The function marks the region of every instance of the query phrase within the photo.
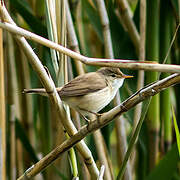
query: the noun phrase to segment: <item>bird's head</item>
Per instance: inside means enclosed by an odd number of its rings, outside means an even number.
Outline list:
[[[101,68],[97,71],[107,77],[111,78],[112,79],[122,79],[130,78],[134,77],[130,75],[126,75],[121,72],[119,68],[108,67],[105,67]]]

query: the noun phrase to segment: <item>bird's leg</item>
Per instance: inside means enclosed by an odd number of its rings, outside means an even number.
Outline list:
[[[99,118],[102,114],[95,112],[87,110],[87,112],[88,112],[95,115]]]
[[[102,114],[88,110],[86,110],[82,108],[80,108],[81,111],[85,111],[91,114],[94,114],[98,119]]]
[[[81,112],[78,111],[78,112],[82,118],[86,121],[87,121],[88,124],[92,121],[90,120],[84,116]]]

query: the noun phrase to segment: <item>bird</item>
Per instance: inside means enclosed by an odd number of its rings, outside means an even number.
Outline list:
[[[69,105],[72,108],[79,112],[82,117],[87,120],[89,120],[85,117],[91,114],[99,115],[98,112],[108,105],[115,96],[120,87],[123,85],[124,79],[134,77],[130,75],[126,75],[121,72],[119,68],[111,67],[104,67],[102,68],[101,68],[95,72],[91,72],[80,75],[73,79],[63,86],[61,87],[56,88],[59,95],[62,101]],[[24,93],[36,93],[38,94],[47,96],[46,90],[41,88],[39,89],[24,89]]]

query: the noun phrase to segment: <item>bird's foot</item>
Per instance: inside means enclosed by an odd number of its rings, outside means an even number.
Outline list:
[[[82,109],[82,108],[79,110],[87,112],[90,114],[91,114],[95,115],[98,120],[100,118],[102,114],[88,110]],[[85,114],[84,116],[80,111],[79,113],[83,119],[85,119],[89,126],[89,124],[94,120],[88,119],[86,116],[85,118]]]
[[[96,112],[90,111],[86,111],[88,112],[95,115],[98,119],[102,114]]]

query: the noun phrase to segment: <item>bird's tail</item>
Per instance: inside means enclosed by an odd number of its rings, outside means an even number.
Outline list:
[[[23,93],[34,94],[38,94],[44,96],[48,96],[48,95],[45,89],[43,88],[37,88],[35,89],[25,89],[24,88]],[[62,90],[62,87],[55,88],[57,89],[55,90],[60,91],[61,88]]]

